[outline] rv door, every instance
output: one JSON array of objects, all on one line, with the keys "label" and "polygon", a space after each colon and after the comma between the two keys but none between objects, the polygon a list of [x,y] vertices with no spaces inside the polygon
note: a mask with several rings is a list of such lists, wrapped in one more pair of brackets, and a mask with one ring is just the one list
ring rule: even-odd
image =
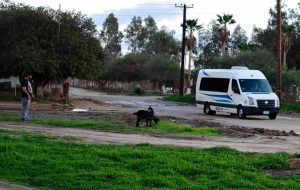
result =
[{"label": "rv door", "polygon": [[241,95],[240,87],[239,89],[238,83],[236,79],[232,79],[231,86],[231,90],[229,91],[229,95],[232,99],[233,101],[232,105],[234,106],[231,108],[235,108],[236,104],[237,106]]}]

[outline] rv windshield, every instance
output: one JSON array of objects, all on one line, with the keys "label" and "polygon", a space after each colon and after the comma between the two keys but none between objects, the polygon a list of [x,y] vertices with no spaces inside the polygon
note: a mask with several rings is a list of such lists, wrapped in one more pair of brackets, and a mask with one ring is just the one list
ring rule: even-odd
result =
[{"label": "rv windshield", "polygon": [[272,88],[270,87],[269,82],[265,79],[239,79],[239,81],[242,92],[255,92],[264,93],[268,93],[272,92]]}]

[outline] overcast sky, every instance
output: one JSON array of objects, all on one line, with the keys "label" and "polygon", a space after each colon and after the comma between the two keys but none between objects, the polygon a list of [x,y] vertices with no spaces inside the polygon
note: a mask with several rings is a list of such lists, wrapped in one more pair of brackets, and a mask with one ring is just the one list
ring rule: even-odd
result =
[{"label": "overcast sky", "polygon": [[[177,30],[176,37],[180,38],[181,34],[181,26],[183,9],[175,7],[175,4],[184,4],[194,7],[187,9],[187,19],[193,19],[197,18],[199,24],[204,24],[205,27],[211,21],[217,18],[216,14],[232,14],[237,23],[241,25],[241,27],[247,31],[247,36],[250,36],[254,25],[260,28],[266,28],[269,15],[269,9],[274,7],[276,4],[276,0],[194,0],[185,0],[181,1],[171,0],[83,0],[19,0],[21,1],[15,0],[17,2],[22,2],[36,7],[39,6],[48,6],[54,9],[58,9],[61,3],[62,10],[72,10],[79,11],[92,18],[100,30],[104,20],[110,13],[114,13],[118,19],[120,27],[120,30],[124,30],[134,16],[140,16],[144,18],[150,15],[154,18],[159,28],[165,24],[170,30]],[[298,8],[298,4],[299,0],[282,0],[287,6],[287,8]],[[230,27],[232,30],[236,25]]]}]

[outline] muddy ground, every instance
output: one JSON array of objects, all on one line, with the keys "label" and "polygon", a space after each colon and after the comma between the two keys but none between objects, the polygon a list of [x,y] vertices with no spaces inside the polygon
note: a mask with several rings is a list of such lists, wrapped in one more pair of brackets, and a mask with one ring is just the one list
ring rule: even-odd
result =
[{"label": "muddy ground", "polygon": [[[261,128],[250,128],[238,126],[230,126],[212,122],[204,119],[187,119],[178,117],[164,116],[157,116],[162,120],[167,120],[179,123],[189,124],[195,127],[202,127],[211,126],[220,128],[223,137],[190,137],[175,135],[149,135],[156,138],[149,141],[137,140],[136,142],[132,141],[125,142],[127,141],[119,140],[123,143],[131,143],[135,144],[140,143],[150,143],[154,144],[161,139],[170,138],[170,141],[179,140],[203,141],[203,145],[199,145],[198,142],[190,143],[190,146],[199,147],[228,146],[243,151],[266,152],[277,152],[281,151],[292,152],[300,152],[300,136],[293,131],[272,130]],[[135,127],[135,116],[127,109],[113,105],[109,105],[88,99],[78,98],[80,99],[73,99],[72,104],[67,106],[63,104],[36,100],[31,104],[30,117],[38,119],[50,119],[83,120],[89,120],[102,121],[105,116],[106,120],[109,115],[114,116],[111,122],[126,127]],[[19,113],[20,106],[18,102],[2,103],[0,101],[0,107],[3,112],[17,114]],[[66,130],[65,128],[61,128],[62,132],[65,136],[74,136],[71,132]],[[75,108],[84,108],[87,110],[77,112],[71,111]],[[91,138],[91,142],[101,143],[103,141]],[[15,128],[23,128],[27,130],[26,126],[20,126],[18,123]],[[182,142],[183,147],[189,145],[189,142]],[[79,135],[75,135],[76,138],[84,138]],[[173,144],[169,142],[165,142],[165,144]],[[175,142],[176,147],[179,142]],[[75,129],[79,131],[84,129]],[[99,135],[103,138],[103,134]],[[39,126],[37,130],[41,129]],[[29,128],[33,126],[28,126]]]},{"label": "muddy ground", "polygon": [[[114,107],[110,105],[106,105],[102,103],[89,99],[75,99],[71,105],[65,105],[61,103],[57,102],[56,103],[44,101],[35,100],[31,106],[30,115],[31,119],[54,119],[77,120],[98,120],[109,115],[114,115],[119,120],[114,122],[127,127],[135,127],[136,117],[130,113],[119,110]],[[159,116],[160,120],[166,120],[178,123],[186,124],[190,124],[194,127],[204,127],[208,126],[215,127],[219,128],[221,132],[224,136],[245,138],[252,137],[256,135],[267,136],[271,137],[282,136],[300,136],[293,131],[273,130],[261,128],[250,128],[238,126],[232,126],[222,125],[222,124],[199,119],[186,119],[177,117],[167,116]],[[0,103],[1,112],[9,113],[14,114],[19,114],[19,110],[20,105],[15,102],[9,103]],[[71,111],[77,107],[88,107],[90,108],[85,111]],[[102,107],[102,110],[99,110],[99,107]],[[92,111],[96,109],[97,107],[97,111]]]}]

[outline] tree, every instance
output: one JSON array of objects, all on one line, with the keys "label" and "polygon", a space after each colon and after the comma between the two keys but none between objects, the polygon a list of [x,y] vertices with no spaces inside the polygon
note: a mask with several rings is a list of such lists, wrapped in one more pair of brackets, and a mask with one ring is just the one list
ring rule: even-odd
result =
[{"label": "tree", "polygon": [[32,72],[35,77],[35,85],[44,85],[51,81],[61,81],[70,76],[85,79],[92,79],[97,77],[102,67],[102,61],[103,57],[102,50],[99,41],[96,37],[96,27],[92,20],[79,13],[73,12],[64,12],[60,13],[61,31],[59,41],[58,38],[58,22],[56,19],[58,12],[44,7],[34,8],[28,6],[15,4],[7,11],[0,11],[0,57],[1,61],[0,64],[1,68],[0,75],[8,76],[13,75],[18,76],[25,72]]},{"label": "tree", "polygon": [[238,44],[238,47],[239,51],[245,51],[243,52],[248,51],[253,51],[256,46],[256,45],[252,43],[242,42]]},{"label": "tree", "polygon": [[293,42],[293,38],[295,37],[294,31],[294,27],[295,26],[286,24],[287,25],[282,25],[282,46],[283,56],[282,65],[286,67],[287,67],[287,54],[289,51]]},{"label": "tree", "polygon": [[103,23],[103,29],[101,30],[100,37],[101,41],[103,42],[105,55],[112,58],[115,58],[121,55],[121,44],[123,36],[122,32],[119,31],[119,26],[117,18],[115,17],[113,13],[110,13]]},{"label": "tree", "polygon": [[230,37],[228,46],[231,54],[235,55],[238,51],[239,49],[239,45],[242,44],[246,44],[248,40],[247,36],[246,35],[246,31],[242,29],[240,25],[238,24],[234,30],[233,33]]},{"label": "tree", "polygon": [[219,26],[216,22],[214,19],[208,26],[207,29],[204,29],[203,32],[199,33],[198,39],[202,39],[198,41],[198,46],[197,48],[199,53],[198,57],[194,62],[195,68],[201,69],[204,68],[217,68],[217,65],[212,65],[212,61],[214,58],[219,56],[222,45],[219,39]]},{"label": "tree", "polygon": [[145,39],[145,43],[143,48],[145,52],[150,53],[148,54],[153,54],[155,50],[155,46],[156,46],[154,42],[155,34],[156,34],[158,30],[155,20],[150,16],[148,16],[148,17],[144,19],[145,24],[146,25],[142,27],[142,33]]},{"label": "tree", "polygon": [[196,39],[193,33],[195,30],[199,30],[198,31],[202,28],[204,28],[200,25],[198,25],[198,19],[192,19],[190,20],[186,20],[186,24],[185,22],[186,27],[185,27],[189,33],[185,40],[185,45],[186,43],[187,50],[189,53],[188,70],[188,80],[187,78],[188,89],[190,89],[191,75],[191,65],[192,55],[192,51],[195,45],[196,41]]},{"label": "tree", "polygon": [[174,83],[174,81],[178,80],[179,75],[180,71],[179,65],[177,61],[173,59],[169,59],[163,55],[158,55],[160,54],[152,56],[151,57],[146,63],[143,70],[145,74],[146,78],[154,82],[156,86],[156,89],[159,90],[159,87],[163,84],[170,83]]},{"label": "tree", "polygon": [[107,65],[107,67],[104,73],[103,78],[107,80],[118,81],[129,81],[127,82],[136,81],[140,81],[145,79],[144,77],[143,66],[150,58],[147,54],[141,53],[129,53],[122,57],[113,60],[111,64]]},{"label": "tree", "polygon": [[180,42],[176,39],[174,37],[175,32],[174,31],[170,31],[165,27],[163,27],[155,33],[153,37],[153,43],[152,41],[153,47],[153,53],[151,54],[159,54],[164,55],[170,58],[172,57],[176,57],[179,55],[180,51],[180,46],[181,48]]},{"label": "tree", "polygon": [[228,39],[230,34],[227,28],[227,25],[233,24],[237,22],[233,19],[233,15],[227,14],[223,14],[223,16],[217,15],[218,19],[217,20],[220,26],[219,31],[220,39],[222,43],[222,52],[221,50],[222,55],[224,55],[226,51],[226,47],[228,42]]},{"label": "tree", "polygon": [[140,52],[145,43],[144,39],[145,39],[144,35],[142,31],[143,27],[142,25],[142,21],[141,17],[138,17],[134,16],[131,22],[127,27],[125,30],[126,35],[125,36],[126,41],[128,44],[128,49],[132,51],[133,53]]}]

